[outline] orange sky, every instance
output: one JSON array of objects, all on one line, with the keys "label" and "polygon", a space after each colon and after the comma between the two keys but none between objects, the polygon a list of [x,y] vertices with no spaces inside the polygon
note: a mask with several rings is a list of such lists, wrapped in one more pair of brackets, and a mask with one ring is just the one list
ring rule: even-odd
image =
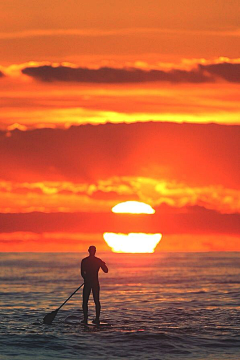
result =
[{"label": "orange sky", "polygon": [[[61,1],[10,0],[0,3],[0,154],[0,251],[82,251],[93,241],[103,250],[108,250],[101,234],[105,231],[132,231],[161,232],[164,236],[156,251],[187,251],[240,250],[239,227],[240,200],[239,195],[239,89],[240,75],[238,2],[196,0],[170,1],[154,0],[122,1],[78,0]],[[131,217],[117,219],[110,216],[112,206],[127,200],[145,201],[156,209],[156,214],[147,223]],[[79,219],[78,226],[73,222],[73,228],[69,227],[70,215]]]}]

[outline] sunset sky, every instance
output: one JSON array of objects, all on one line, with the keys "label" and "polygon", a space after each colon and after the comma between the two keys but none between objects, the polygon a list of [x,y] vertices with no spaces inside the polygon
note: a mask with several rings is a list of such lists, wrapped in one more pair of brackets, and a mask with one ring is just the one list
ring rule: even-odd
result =
[{"label": "sunset sky", "polygon": [[[103,239],[103,232],[127,233],[131,232],[160,233],[164,236],[155,251],[240,251],[240,202],[239,177],[240,111],[239,4],[233,0],[167,0],[107,0],[67,0],[7,0],[0,3],[0,251],[82,251],[94,243],[101,251],[111,251]],[[141,201],[155,208],[154,215],[113,214],[110,209],[117,204],[129,200]]]}]

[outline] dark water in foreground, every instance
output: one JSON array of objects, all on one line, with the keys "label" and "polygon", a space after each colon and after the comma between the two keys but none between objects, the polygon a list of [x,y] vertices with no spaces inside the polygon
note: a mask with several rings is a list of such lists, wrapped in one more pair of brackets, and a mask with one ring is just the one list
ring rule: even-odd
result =
[{"label": "dark water in foreground", "polygon": [[[112,325],[112,327],[85,329],[78,322],[82,318],[81,305],[81,290],[60,310],[52,326],[42,325],[42,317],[56,308],[83,282],[79,276],[79,264],[83,254],[1,254],[0,280],[1,284],[0,353],[1,360],[20,359],[174,359],[240,359],[240,253],[211,253],[193,254],[173,253],[141,255],[111,254],[97,254],[107,262],[110,270],[109,274],[100,274],[101,288],[102,319]],[[90,318],[94,318],[94,307],[91,299],[90,306]]]}]

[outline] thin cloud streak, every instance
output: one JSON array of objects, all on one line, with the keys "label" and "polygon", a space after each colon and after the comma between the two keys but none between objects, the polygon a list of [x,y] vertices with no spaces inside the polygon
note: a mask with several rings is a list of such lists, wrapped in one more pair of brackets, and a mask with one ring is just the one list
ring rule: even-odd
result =
[{"label": "thin cloud streak", "polygon": [[240,37],[240,29],[230,30],[213,30],[215,31],[207,30],[190,30],[176,29],[144,28],[127,28],[106,30],[102,29],[92,28],[87,29],[37,29],[27,30],[12,32],[8,32],[0,33],[0,40],[11,39],[18,39],[55,36],[73,36],[96,37],[119,36],[124,36],[140,34],[184,34],[200,35],[211,36],[219,36]]}]

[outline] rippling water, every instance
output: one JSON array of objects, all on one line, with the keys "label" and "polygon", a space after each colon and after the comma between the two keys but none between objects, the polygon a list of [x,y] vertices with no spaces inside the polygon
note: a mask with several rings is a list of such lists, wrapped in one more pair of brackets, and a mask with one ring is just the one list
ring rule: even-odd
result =
[{"label": "rippling water", "polygon": [[[42,320],[45,315],[58,307],[82,282],[79,270],[80,260],[87,254],[34,254],[30,253],[16,254],[5,254],[1,253],[1,278],[0,360],[21,359],[179,359],[240,359],[240,295],[239,291],[240,279],[240,253],[207,253],[195,254],[173,253],[140,255],[112,254],[96,254],[106,261],[109,268],[109,274],[100,273],[101,287],[102,319],[112,325],[108,327],[86,329],[78,323],[82,319],[81,302],[81,290],[61,309],[51,326],[43,325]],[[90,318],[94,318],[94,306],[91,298],[90,303]]]}]

